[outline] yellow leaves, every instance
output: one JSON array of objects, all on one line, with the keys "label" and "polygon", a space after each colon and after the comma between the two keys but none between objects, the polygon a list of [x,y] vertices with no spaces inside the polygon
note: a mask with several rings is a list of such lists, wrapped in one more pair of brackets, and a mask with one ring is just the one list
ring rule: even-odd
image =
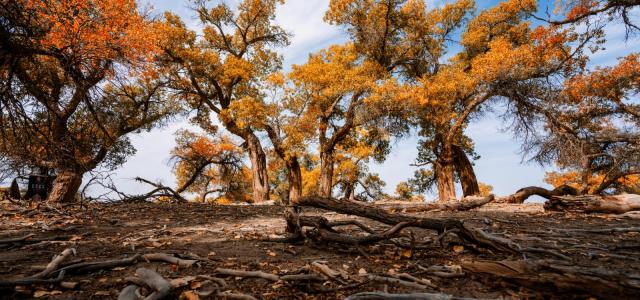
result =
[{"label": "yellow leaves", "polygon": [[266,124],[267,118],[272,114],[268,106],[254,98],[250,97],[244,97],[231,103],[230,107],[222,112],[222,114],[226,120],[232,120],[241,128],[255,127],[262,128],[262,124]]},{"label": "yellow leaves", "polygon": [[147,59],[158,50],[155,46],[156,37],[153,28],[153,22],[144,19],[138,12],[135,0],[93,1],[63,0],[52,1],[36,0],[17,0],[30,9],[38,17],[33,19],[34,26],[39,26],[46,30],[44,36],[36,42],[41,46],[69,52],[78,58],[82,56],[83,62],[87,67],[96,67],[99,61],[112,59],[125,58],[130,60]]},{"label": "yellow leaves", "polygon": [[462,37],[462,43],[469,55],[474,56],[486,49],[488,43],[495,37],[503,35],[508,35],[513,40],[521,40],[523,35],[528,29],[528,25],[519,22],[523,19],[537,10],[537,4],[535,0],[510,0],[502,2],[498,5],[482,12],[468,24],[467,30]]},{"label": "yellow leaves", "polygon": [[586,100],[592,98],[599,98],[617,102],[621,102],[640,87],[640,54],[634,53],[620,59],[618,64],[612,67],[598,68],[591,72],[585,75],[581,74],[569,79],[565,83],[564,95],[572,102],[587,105]]}]

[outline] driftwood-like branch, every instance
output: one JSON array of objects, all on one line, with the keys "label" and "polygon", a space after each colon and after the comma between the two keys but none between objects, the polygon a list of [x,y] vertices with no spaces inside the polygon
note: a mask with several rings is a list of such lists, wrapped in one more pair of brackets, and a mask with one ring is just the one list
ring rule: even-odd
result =
[{"label": "driftwood-like branch", "polygon": [[272,281],[277,281],[281,278],[277,275],[260,271],[245,271],[229,269],[222,268],[218,268],[213,271],[217,274],[225,275],[229,276],[244,277],[260,278]]},{"label": "driftwood-like branch", "polygon": [[609,196],[588,195],[578,196],[555,196],[550,198],[544,205],[545,210],[558,211],[567,211],[589,213],[613,213],[618,214],[640,210],[640,195],[630,194],[621,194],[623,195]]},{"label": "driftwood-like branch", "polygon": [[602,268],[590,268],[578,266],[564,262],[548,260],[538,261],[479,261],[462,263],[462,267],[465,271],[473,273],[484,273],[499,277],[507,281],[520,285],[538,289],[542,286],[546,286],[545,290],[549,294],[557,297],[559,292],[569,293],[573,296],[583,295],[585,299],[592,295],[600,299],[619,299],[628,298],[629,295],[640,294],[640,274],[630,274],[626,272],[606,270]]},{"label": "driftwood-like branch", "polygon": [[140,297],[140,288],[136,285],[129,285],[123,289],[120,293],[117,299],[118,300],[138,300]]},{"label": "driftwood-like branch", "polygon": [[74,248],[68,248],[64,250],[60,254],[55,256],[50,263],[46,266],[44,270],[30,277],[30,278],[35,279],[41,279],[46,277],[50,274],[54,272],[62,262],[72,255],[75,255],[76,251]]},{"label": "driftwood-like branch", "polygon": [[0,287],[12,287],[20,285],[44,284],[50,284],[63,282],[62,281],[64,277],[65,273],[64,271],[59,273],[57,277],[52,279],[47,279],[29,278],[21,279],[6,281],[0,281]]},{"label": "driftwood-like branch", "polygon": [[85,273],[98,270],[115,268],[116,267],[129,266],[135,264],[140,259],[141,255],[136,255],[131,257],[122,259],[102,261],[96,262],[84,262],[70,265],[62,268],[55,272],[64,271],[70,273]]},{"label": "driftwood-like branch", "polygon": [[165,262],[178,265],[179,266],[188,268],[193,266],[197,261],[198,260],[188,260],[182,259],[163,253],[154,253],[150,254],[146,254],[142,255],[142,258],[148,261],[158,261]]},{"label": "driftwood-like branch", "polygon": [[411,281],[404,280],[399,278],[388,277],[371,274],[367,274],[366,276],[370,281],[375,282],[387,284],[399,285],[407,287],[414,289],[424,290],[432,287],[432,285],[426,285],[419,283]]},{"label": "driftwood-like branch", "polygon": [[362,245],[371,244],[379,241],[386,240],[392,238],[397,234],[403,229],[412,225],[411,223],[407,222],[402,222],[397,224],[388,230],[381,233],[374,233],[364,236],[356,236],[345,234],[333,232],[322,228],[318,228],[318,238],[323,241],[333,242],[337,243],[357,245]]},{"label": "driftwood-like branch", "polygon": [[442,233],[448,229],[455,229],[459,230],[456,234],[461,238],[467,241],[483,246],[489,247],[496,250],[515,253],[519,253],[520,246],[509,240],[491,235],[480,230],[467,227],[460,220],[448,218],[424,218],[391,213],[372,205],[352,201],[344,200],[339,201],[331,198],[327,198],[312,196],[310,197],[301,197],[297,205],[304,206],[314,207],[349,215],[354,215],[370,219],[386,224],[394,226],[400,223],[411,223],[411,227],[435,230]]},{"label": "driftwood-like branch", "polygon": [[471,298],[463,298],[451,296],[446,294],[424,293],[398,294],[394,294],[379,292],[364,292],[349,296],[344,300],[481,300],[483,299]]},{"label": "driftwood-like branch", "polygon": [[494,195],[490,195],[485,197],[477,196],[468,196],[459,201],[438,202],[404,208],[404,212],[422,212],[438,210],[441,211],[466,211],[480,207],[494,201],[495,197]]},{"label": "driftwood-like branch", "polygon": [[574,188],[567,185],[563,185],[551,190],[540,187],[534,186],[527,187],[520,189],[513,194],[505,197],[498,197],[495,202],[506,203],[522,203],[532,196],[536,195],[542,197],[546,199],[550,199],[554,196],[577,195],[578,191]]},{"label": "driftwood-like branch", "polygon": [[165,298],[171,290],[171,286],[169,282],[156,272],[152,270],[144,268],[140,268],[135,271],[141,281],[154,290],[155,291],[143,299],[148,300],[157,300]]}]

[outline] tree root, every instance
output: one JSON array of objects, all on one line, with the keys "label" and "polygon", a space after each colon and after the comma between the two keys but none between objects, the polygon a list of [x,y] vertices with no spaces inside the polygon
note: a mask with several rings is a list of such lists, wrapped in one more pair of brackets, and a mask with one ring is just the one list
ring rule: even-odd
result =
[{"label": "tree root", "polygon": [[7,281],[0,281],[0,288],[3,287],[12,287],[20,285],[44,284],[50,284],[63,282],[62,281],[64,277],[65,273],[64,271],[59,273],[57,277],[53,279],[45,279],[29,278]]},{"label": "tree root", "polygon": [[[491,235],[480,230],[467,227],[460,220],[440,218],[424,218],[390,213],[384,210],[374,206],[353,201],[343,200],[339,201],[334,199],[329,198],[313,197],[301,197],[297,205],[319,208],[344,214],[354,215],[374,220],[389,225],[395,226],[401,223],[409,223],[411,227],[435,230],[441,233],[449,229],[457,229],[456,234],[462,239],[474,244],[505,252],[519,253],[520,246],[509,240]],[[324,221],[312,222],[307,222],[307,216],[301,219],[301,226],[312,223],[318,228],[324,228],[329,223]]]},{"label": "tree root", "polygon": [[12,238],[1,240],[0,241],[0,245],[11,244],[20,244],[24,242],[34,236],[36,235],[34,234],[29,234],[27,235],[22,237],[16,238]]},{"label": "tree root", "polygon": [[423,293],[399,294],[393,294],[378,292],[364,292],[349,296],[344,300],[480,300],[482,299],[470,298],[466,298],[454,297],[450,295],[445,294]]},{"label": "tree root", "polygon": [[[156,272],[152,270],[144,268],[140,268],[136,270],[136,274],[141,282],[142,282],[147,286],[153,289],[153,292],[143,299],[147,300],[157,300],[165,298],[168,295],[172,288],[170,283],[160,275]],[[129,285],[119,294],[122,295],[126,292],[126,296],[127,295],[131,294],[131,289]]]},{"label": "tree root", "polygon": [[60,264],[70,256],[76,254],[76,250],[73,248],[67,248],[60,254],[55,256],[50,263],[46,266],[44,270],[30,277],[30,278],[37,279],[41,279],[46,277],[57,269]]}]

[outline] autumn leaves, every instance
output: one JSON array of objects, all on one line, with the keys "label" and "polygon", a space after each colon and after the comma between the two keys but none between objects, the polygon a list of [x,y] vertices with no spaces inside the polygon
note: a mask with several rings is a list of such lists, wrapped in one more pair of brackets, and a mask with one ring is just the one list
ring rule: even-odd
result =
[{"label": "autumn leaves", "polygon": [[[599,16],[621,16],[628,29],[634,26],[627,18],[629,8],[609,1],[569,1],[558,6],[559,21],[544,20],[535,15],[540,6],[535,0],[510,0],[479,10],[473,0],[455,0],[440,7],[428,7],[423,0],[332,0],[324,19],[346,30],[350,41],[322,49],[285,74],[278,51],[289,44],[290,34],[274,22],[279,0],[244,0],[234,9],[224,4],[210,6],[206,1],[193,1],[192,7],[201,24],[201,32],[188,28],[178,16],[168,13],[153,19],[140,12],[134,1],[122,0],[90,2],[67,0],[48,1],[20,0],[3,6],[2,49],[2,105],[0,154],[26,168],[51,170],[60,175],[53,201],[72,198],[82,174],[98,167],[117,168],[133,151],[126,134],[156,126],[179,112],[187,112],[192,122],[202,129],[201,133],[180,132],[175,153],[179,190],[193,192],[202,200],[221,198],[236,200],[296,202],[303,194],[354,199],[377,199],[383,197],[384,182],[367,168],[369,161],[384,161],[394,140],[416,130],[421,138],[417,163],[426,168],[416,173],[416,179],[401,185],[406,194],[437,188],[441,201],[456,198],[456,185],[459,181],[464,196],[480,194],[485,186],[476,179],[472,161],[476,158],[473,140],[463,132],[474,119],[502,104],[508,105],[503,117],[514,122],[516,135],[540,138],[522,143],[536,158],[551,141],[567,140],[567,133],[575,135],[587,157],[594,156],[604,133],[617,131],[603,150],[630,133],[619,128],[588,123],[585,118],[598,114],[609,122],[622,114],[637,125],[638,107],[627,99],[637,88],[637,53],[620,60],[619,66],[588,71],[588,49],[598,51],[603,40],[602,22],[591,21]],[[599,172],[614,166],[618,177],[604,180],[615,184],[638,169],[627,164],[604,163],[601,155],[579,167]],[[577,168],[559,160],[565,156],[556,153],[539,160]],[[584,127],[593,132],[588,142],[578,132]],[[629,161],[635,151],[622,155]],[[621,150],[606,156],[620,156]]]}]

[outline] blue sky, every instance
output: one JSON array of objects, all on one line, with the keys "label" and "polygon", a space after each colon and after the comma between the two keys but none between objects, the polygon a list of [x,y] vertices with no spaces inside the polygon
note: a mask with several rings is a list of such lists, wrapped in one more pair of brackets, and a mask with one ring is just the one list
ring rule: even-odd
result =
[{"label": "blue sky", "polygon": [[[476,170],[479,181],[492,185],[496,194],[501,195],[509,194],[522,187],[533,185],[546,186],[543,180],[545,170],[535,164],[523,162],[519,150],[520,144],[505,130],[505,124],[498,120],[496,115],[490,115],[474,122],[468,127],[467,132],[475,141],[477,153],[481,155],[481,159],[476,162]],[[276,20],[278,24],[293,34],[290,46],[282,50],[285,70],[293,64],[301,64],[305,62],[309,54],[333,44],[345,42],[347,38],[344,30],[323,22],[322,18],[328,6],[328,0],[288,0],[284,6],[279,7]],[[116,182],[123,191],[131,193],[145,192],[149,188],[134,182],[132,178],[139,176],[149,179],[162,181],[164,184],[175,185],[169,160],[170,152],[174,145],[174,132],[189,125],[183,120],[149,133],[142,133],[131,137],[138,153],[129,159],[115,174]],[[384,164],[372,164],[371,169],[379,174],[387,183],[387,192],[392,193],[397,183],[411,177],[415,169],[410,166],[417,154],[417,137],[411,137],[394,143],[394,149]],[[607,65],[615,63],[616,59],[633,51],[638,38],[624,41],[624,27],[614,21],[606,30],[608,35],[607,50],[600,52],[593,56],[592,64]],[[194,29],[199,28],[199,23],[187,7],[187,2],[178,0],[150,0],[156,14],[167,10],[180,15],[188,26]],[[496,5],[498,0],[482,1],[478,0],[477,4],[480,9]],[[431,6],[442,5],[444,0],[428,1]],[[541,6],[543,13],[548,3],[541,0]],[[224,1],[232,7],[239,1]],[[436,198],[431,193],[427,198]],[[219,2],[214,0],[212,4]]]}]

